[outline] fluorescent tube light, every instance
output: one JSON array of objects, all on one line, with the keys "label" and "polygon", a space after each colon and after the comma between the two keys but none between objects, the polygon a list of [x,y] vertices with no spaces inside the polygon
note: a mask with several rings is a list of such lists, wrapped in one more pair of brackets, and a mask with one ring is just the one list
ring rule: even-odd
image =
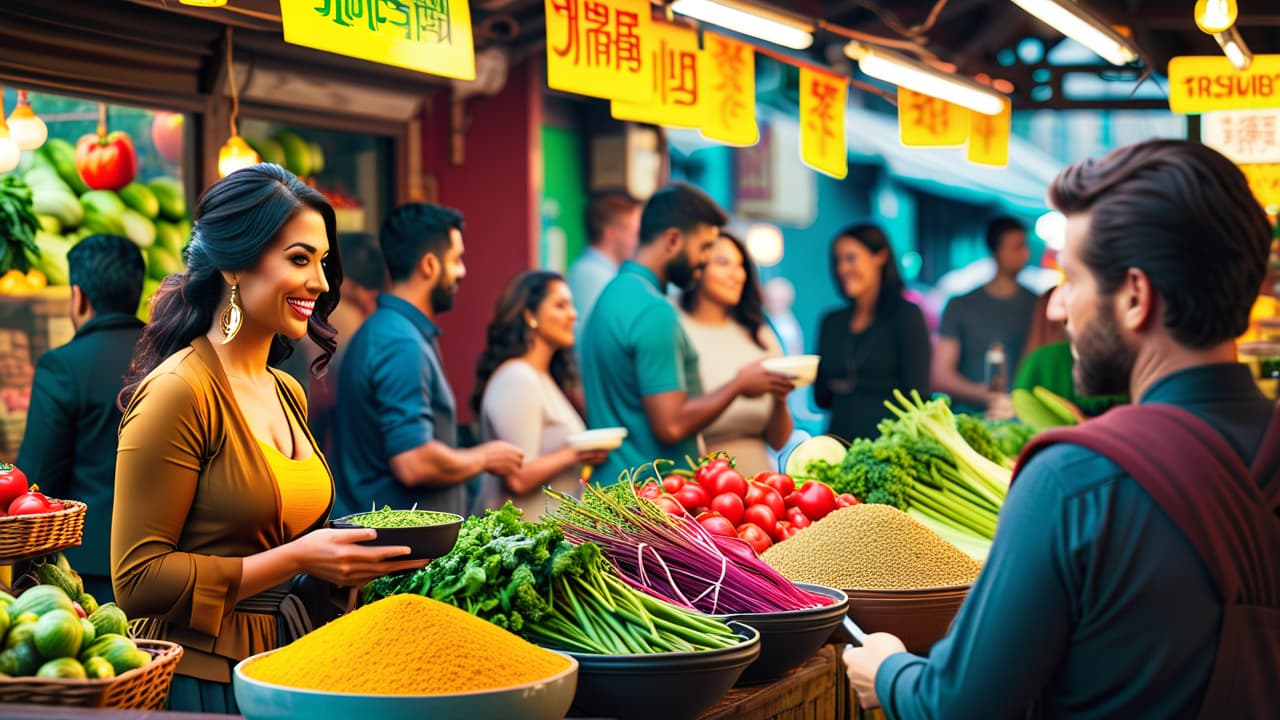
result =
[{"label": "fluorescent tube light", "polygon": [[1138,59],[1139,55],[1132,44],[1101,20],[1069,0],[1012,0],[1012,2],[1069,38],[1079,43],[1114,65],[1125,65]]},{"label": "fluorescent tube light", "polygon": [[905,56],[878,48],[874,49],[856,42],[850,42],[845,48],[846,55],[857,61],[861,70],[868,76],[956,104],[986,115],[998,115],[1004,110],[1005,97],[976,82],[962,76],[943,72]]},{"label": "fluorescent tube light", "polygon": [[799,50],[808,49],[813,43],[813,24],[782,12],[735,0],[677,0],[671,6],[672,11],[700,21],[712,24],[788,48]]},{"label": "fluorescent tube light", "polygon": [[1213,36],[1230,62],[1240,71],[1247,70],[1252,63],[1253,55],[1245,43],[1237,28],[1233,25],[1224,31],[1216,33]]}]

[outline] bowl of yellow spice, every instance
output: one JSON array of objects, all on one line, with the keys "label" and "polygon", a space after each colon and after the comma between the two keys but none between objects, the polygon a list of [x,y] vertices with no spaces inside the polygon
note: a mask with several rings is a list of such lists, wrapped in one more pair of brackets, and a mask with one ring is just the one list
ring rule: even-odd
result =
[{"label": "bowl of yellow spice", "polygon": [[387,546],[409,546],[410,554],[395,559],[432,559],[440,557],[450,552],[456,543],[463,519],[460,515],[450,513],[420,510],[415,507],[410,509],[395,509],[385,506],[381,509],[344,516],[331,521],[331,527],[343,529],[356,528],[372,528],[378,532],[375,539],[359,543],[364,545]]},{"label": "bowl of yellow spice", "polygon": [[412,594],[393,595],[365,606],[326,625],[284,647],[243,660],[234,667],[233,688],[240,711],[248,720],[283,720],[290,717],[312,720],[351,720],[403,718],[430,718],[434,720],[479,720],[483,718],[520,718],[524,720],[560,720],[567,714],[577,689],[578,662],[568,655],[540,648],[509,632],[447,604]]}]

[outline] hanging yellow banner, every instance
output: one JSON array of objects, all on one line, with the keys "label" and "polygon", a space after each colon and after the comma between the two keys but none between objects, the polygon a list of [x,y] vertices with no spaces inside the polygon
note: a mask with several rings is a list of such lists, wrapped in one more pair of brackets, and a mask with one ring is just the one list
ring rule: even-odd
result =
[{"label": "hanging yellow banner", "polygon": [[704,33],[704,48],[702,58],[700,85],[706,96],[705,104],[707,113],[700,133],[705,137],[728,144],[745,146],[755,144],[760,137],[755,115],[754,52],[749,45],[712,33]]},{"label": "hanging yellow banner", "polygon": [[288,43],[441,76],[469,80],[475,79],[475,64],[471,22],[467,0],[402,0],[398,3],[379,0],[280,0],[284,39]]},{"label": "hanging yellow banner", "polygon": [[1224,56],[1187,56],[1175,57],[1170,60],[1168,68],[1170,110],[1175,113],[1189,114],[1225,110],[1280,108],[1280,55],[1274,54],[1266,55],[1256,54],[1247,70],[1240,71]]},{"label": "hanging yellow banner", "polygon": [[969,134],[970,117],[968,109],[934,97],[900,87],[897,91],[900,139],[903,146],[920,147],[958,146],[965,144]]},{"label": "hanging yellow banner", "polygon": [[801,158],[804,163],[814,169],[839,179],[846,177],[848,171],[847,142],[845,125],[847,90],[847,81],[845,77],[825,73],[802,66],[799,73],[799,118],[800,124]]},{"label": "hanging yellow banner", "polygon": [[1001,114],[990,116],[970,110],[970,128],[967,151],[967,159],[976,164],[996,166],[1007,166],[1009,161],[1009,149],[1011,130],[1011,103],[1005,98]]},{"label": "hanging yellow banner", "polygon": [[614,99],[611,103],[611,114],[615,119],[657,124],[674,127],[695,128],[704,125],[706,113],[705,95],[700,92],[699,81],[700,50],[696,30],[663,23],[653,23],[651,52],[648,58],[652,96],[647,102],[631,102]]},{"label": "hanging yellow banner", "polygon": [[1249,182],[1250,187],[1259,203],[1265,208],[1270,208],[1280,207],[1280,163],[1272,163],[1268,164],[1243,164],[1239,166]]},{"label": "hanging yellow banner", "polygon": [[654,43],[649,0],[544,0],[547,55],[547,84],[552,89],[600,98],[645,102],[653,95],[648,65],[651,47]]}]

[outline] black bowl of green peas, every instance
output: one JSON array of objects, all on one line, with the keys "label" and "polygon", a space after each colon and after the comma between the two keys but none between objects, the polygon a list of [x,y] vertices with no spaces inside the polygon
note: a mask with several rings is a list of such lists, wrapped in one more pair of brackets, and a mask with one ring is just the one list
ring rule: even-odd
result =
[{"label": "black bowl of green peas", "polygon": [[361,528],[371,528],[377,530],[377,538],[360,544],[375,546],[408,546],[411,550],[410,554],[395,559],[432,559],[440,557],[450,552],[456,543],[463,517],[455,514],[415,509],[397,509],[385,508],[340,517],[331,521],[331,527],[340,529]]}]

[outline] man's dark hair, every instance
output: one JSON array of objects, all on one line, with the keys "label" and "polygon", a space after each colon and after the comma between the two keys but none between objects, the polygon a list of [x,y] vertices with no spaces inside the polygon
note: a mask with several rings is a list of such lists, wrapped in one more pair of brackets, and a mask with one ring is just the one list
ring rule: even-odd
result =
[{"label": "man's dark hair", "polygon": [[394,208],[383,224],[380,237],[383,255],[392,283],[408,280],[424,256],[429,252],[441,259],[450,247],[450,230],[463,230],[463,216],[459,211],[443,206],[425,203],[410,203]]},{"label": "man's dark hair", "polygon": [[370,233],[344,233],[339,235],[339,244],[344,266],[345,276],[353,280],[362,287],[374,290],[383,290],[387,283],[387,268],[381,251],[375,238]]},{"label": "man's dark hair", "polygon": [[95,314],[118,313],[134,314],[138,310],[145,273],[145,264],[140,250],[127,238],[112,234],[95,234],[82,239],[67,254],[70,284],[81,288]]},{"label": "man's dark hair", "polygon": [[1204,348],[1240,336],[1248,327],[1250,311],[1263,280],[1271,236],[1269,224],[1240,170],[1221,154],[1199,143],[1160,139],[1118,148],[1100,159],[1077,162],[1060,173],[1048,190],[1051,204],[1066,215],[1089,213],[1089,230],[1081,257],[1096,281],[1101,294],[1111,295],[1121,286],[1130,268],[1143,270],[1162,300],[1161,322],[1176,341],[1190,348]]},{"label": "man's dark hair", "polygon": [[703,224],[718,227],[724,226],[728,221],[726,214],[713,200],[700,189],[684,183],[675,183],[656,192],[647,202],[642,212],[639,245],[648,245],[668,229],[675,228],[683,232],[690,232]]},{"label": "man's dark hair", "polygon": [[614,223],[619,217],[636,209],[640,204],[629,196],[621,193],[611,193],[598,196],[589,203],[585,216],[585,220],[589,243],[593,245],[598,243],[603,236],[605,228]]},{"label": "man's dark hair", "polygon": [[994,256],[999,251],[1001,243],[1005,235],[1012,231],[1026,231],[1026,225],[1013,217],[1005,216],[999,216],[990,221],[987,226],[985,234],[985,243],[990,254]]}]

